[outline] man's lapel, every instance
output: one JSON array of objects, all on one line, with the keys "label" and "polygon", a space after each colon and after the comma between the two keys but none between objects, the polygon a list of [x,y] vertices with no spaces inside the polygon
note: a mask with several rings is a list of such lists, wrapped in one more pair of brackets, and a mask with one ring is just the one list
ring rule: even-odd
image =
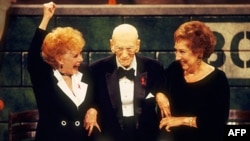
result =
[{"label": "man's lapel", "polygon": [[144,65],[142,59],[143,58],[141,58],[137,56],[136,55],[137,66],[137,70],[134,84],[135,84],[134,90],[135,94],[134,92],[134,103],[135,101],[134,105],[135,113],[136,115],[141,114],[141,103],[144,99],[146,94],[146,86],[147,82],[148,74],[144,69]]},{"label": "man's lapel", "polygon": [[109,97],[113,108],[116,109],[118,109],[118,107],[121,103],[120,95],[119,86],[117,75],[117,71],[116,70],[112,72],[114,73],[106,73],[106,82],[107,84]]}]

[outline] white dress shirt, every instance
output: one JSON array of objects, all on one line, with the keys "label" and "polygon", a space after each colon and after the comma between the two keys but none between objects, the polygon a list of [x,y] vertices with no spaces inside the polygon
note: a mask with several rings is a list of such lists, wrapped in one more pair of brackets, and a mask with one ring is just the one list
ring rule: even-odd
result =
[{"label": "white dress shirt", "polygon": [[[119,84],[121,97],[122,107],[123,116],[125,117],[134,116],[134,81],[130,80],[126,77],[123,77],[119,79]],[[124,68],[117,60],[117,64],[118,68],[121,67],[126,70],[133,69],[135,70],[135,74],[134,74],[136,77],[136,59],[135,56],[131,64],[128,68]]]}]

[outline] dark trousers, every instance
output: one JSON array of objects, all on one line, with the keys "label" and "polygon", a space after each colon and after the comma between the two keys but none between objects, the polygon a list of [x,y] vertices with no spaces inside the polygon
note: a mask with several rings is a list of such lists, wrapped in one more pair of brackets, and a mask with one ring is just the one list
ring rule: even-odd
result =
[{"label": "dark trousers", "polygon": [[135,117],[123,117],[123,128],[122,137],[123,141],[136,141],[138,140],[136,128],[136,122]]},{"label": "dark trousers", "polygon": [[135,117],[123,117],[122,120],[122,128],[121,132],[119,131],[118,131],[119,133],[118,134],[114,134],[114,132],[111,132],[111,135],[110,132],[106,133],[100,132],[96,130],[94,131],[92,139],[89,141],[141,141],[139,136],[140,136],[138,131],[136,127],[136,121]]}]

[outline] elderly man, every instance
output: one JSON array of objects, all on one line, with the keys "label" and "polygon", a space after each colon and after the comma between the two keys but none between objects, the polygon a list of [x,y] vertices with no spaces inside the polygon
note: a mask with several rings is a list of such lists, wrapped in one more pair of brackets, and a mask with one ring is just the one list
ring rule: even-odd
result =
[{"label": "elderly man", "polygon": [[100,139],[102,141],[153,141],[157,140],[159,128],[158,127],[159,122],[156,110],[156,104],[155,100],[156,94],[161,87],[163,80],[162,72],[163,68],[158,61],[136,54],[140,51],[140,41],[138,37],[137,29],[133,26],[129,24],[121,24],[114,29],[112,37],[110,40],[110,47],[113,54],[111,56],[98,60],[90,65],[92,72],[93,72],[96,85],[95,89],[96,91],[95,95],[97,106],[98,104],[99,110],[100,122],[102,131]]}]

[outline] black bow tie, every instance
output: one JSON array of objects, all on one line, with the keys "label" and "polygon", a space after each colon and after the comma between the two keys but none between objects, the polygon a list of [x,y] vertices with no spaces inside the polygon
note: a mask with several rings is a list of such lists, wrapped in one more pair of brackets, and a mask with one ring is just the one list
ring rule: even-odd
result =
[{"label": "black bow tie", "polygon": [[118,77],[119,78],[126,76],[128,79],[133,80],[134,80],[134,69],[126,70],[122,69],[124,68],[119,67],[117,71]]}]

